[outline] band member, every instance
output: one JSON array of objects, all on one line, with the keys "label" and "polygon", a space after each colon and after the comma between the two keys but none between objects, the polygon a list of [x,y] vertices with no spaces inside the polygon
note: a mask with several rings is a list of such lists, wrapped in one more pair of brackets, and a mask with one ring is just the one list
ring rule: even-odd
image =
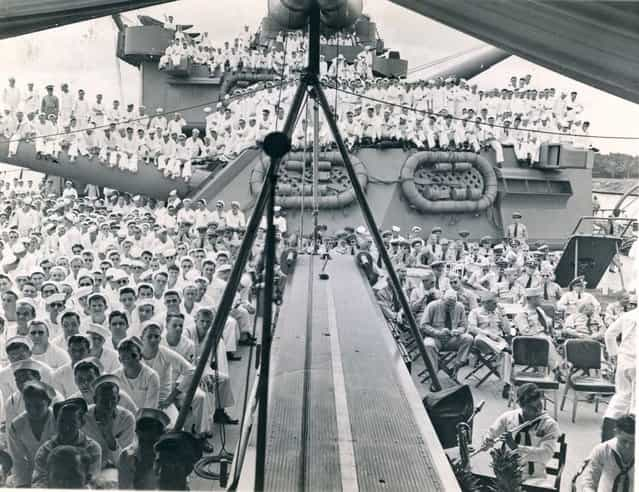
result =
[{"label": "band member", "polygon": [[582,481],[582,492],[624,492],[634,490],[635,425],[635,416],[630,414],[621,417],[616,422],[615,437],[596,446],[591,453],[588,459],[588,463]]},{"label": "band member", "polygon": [[[546,465],[552,459],[556,442],[560,435],[559,426],[555,420],[543,412],[543,394],[534,383],[526,383],[517,390],[517,401],[520,409],[510,410],[501,415],[489,429],[482,444],[482,448],[489,448],[493,446],[498,438],[502,438],[509,448],[518,452],[523,468],[522,472],[524,480],[535,478],[544,478],[546,474]],[[520,425],[530,421],[530,425],[521,428]],[[511,433],[515,428],[519,428],[519,432]]]}]

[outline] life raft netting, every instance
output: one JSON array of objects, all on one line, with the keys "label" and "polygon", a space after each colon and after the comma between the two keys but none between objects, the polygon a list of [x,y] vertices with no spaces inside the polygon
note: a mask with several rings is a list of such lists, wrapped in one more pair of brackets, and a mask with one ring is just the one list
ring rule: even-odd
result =
[{"label": "life raft netting", "polygon": [[[303,198],[305,207],[312,207],[313,193],[313,175],[312,152],[292,152],[279,168],[276,190],[276,204],[286,208],[300,207]],[[343,160],[338,152],[320,152],[318,166],[318,205],[319,209],[341,208],[354,202],[355,198]],[[267,163],[259,162],[253,170],[250,180],[250,190],[253,195],[257,195],[262,186],[267,169]],[[363,163],[355,157],[351,156],[355,172],[362,187],[366,189],[368,182],[368,173]]]},{"label": "life raft netting", "polygon": [[402,167],[400,175],[402,191],[410,206],[423,213],[476,213],[488,209],[495,201],[498,191],[497,176],[492,164],[480,155],[469,152],[419,152],[410,156]]},{"label": "life raft netting", "polygon": [[483,194],[484,186],[484,180],[480,172],[469,163],[460,162],[453,165],[449,163],[435,163],[432,167],[424,163],[419,166],[414,174],[414,182],[419,193],[426,198],[432,200],[465,199],[477,200]]}]

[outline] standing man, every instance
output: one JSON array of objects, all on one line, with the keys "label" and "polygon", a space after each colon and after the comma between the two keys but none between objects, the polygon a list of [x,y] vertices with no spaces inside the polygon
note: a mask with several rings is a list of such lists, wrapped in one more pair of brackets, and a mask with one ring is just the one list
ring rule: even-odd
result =
[{"label": "standing man", "polygon": [[6,109],[10,110],[12,114],[15,114],[21,101],[21,95],[20,91],[16,86],[16,80],[13,76],[9,78],[9,86],[4,88],[2,97],[2,101]]},{"label": "standing man", "polygon": [[528,239],[528,234],[526,226],[522,222],[522,213],[517,211],[512,214],[512,219],[515,221],[509,225],[507,229],[507,234],[506,236],[508,240],[516,239],[522,242],[526,242]]},{"label": "standing man", "polygon": [[[612,361],[616,365],[615,380],[615,393],[611,399],[604,415],[602,430],[602,442],[607,441],[613,437],[617,419],[636,408],[636,353],[637,331],[639,323],[639,310],[635,309],[624,314],[611,325],[607,329],[604,336],[606,348]],[[617,341],[621,335],[621,342]]]}]

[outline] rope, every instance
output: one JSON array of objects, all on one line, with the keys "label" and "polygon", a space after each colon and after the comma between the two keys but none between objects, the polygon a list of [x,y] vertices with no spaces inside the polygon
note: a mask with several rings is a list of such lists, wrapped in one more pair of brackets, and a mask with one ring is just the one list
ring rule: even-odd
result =
[{"label": "rope", "polygon": [[[341,65],[340,59],[339,57],[341,53],[340,46],[340,42],[341,36],[337,36],[337,52],[335,76],[335,86],[337,87],[338,85],[340,65]],[[334,114],[337,115],[338,113],[337,109],[338,101],[338,93],[339,92],[335,91],[334,108]]]},{"label": "rope", "polygon": [[[282,68],[280,76],[280,80],[284,80],[284,75],[287,64],[287,54],[288,32],[288,28],[285,32],[284,43],[283,49],[284,53]],[[284,84],[280,84],[279,93],[278,97],[277,110],[279,110],[280,106],[283,89]],[[279,118],[276,113],[275,130],[276,132],[278,128]],[[289,24],[290,22],[291,13],[289,10]]]},{"label": "rope", "polygon": [[[324,83],[320,83],[325,87],[329,88],[364,99],[385,105],[399,108],[426,115],[440,116],[436,112],[426,110],[422,110],[408,106],[383,100],[370,96],[363,95],[343,88],[335,87],[330,84]],[[585,137],[583,135],[545,130],[526,128],[507,127],[499,124],[490,125],[485,122],[472,122],[481,126],[487,126],[493,128],[498,128],[507,129],[512,131],[516,130],[542,134],[563,136],[566,137],[570,136],[575,137]],[[639,140],[639,136],[623,136],[601,135],[587,135],[588,138],[599,139],[628,140]],[[448,114],[453,120],[462,121],[470,121],[465,118],[459,117]]]}]

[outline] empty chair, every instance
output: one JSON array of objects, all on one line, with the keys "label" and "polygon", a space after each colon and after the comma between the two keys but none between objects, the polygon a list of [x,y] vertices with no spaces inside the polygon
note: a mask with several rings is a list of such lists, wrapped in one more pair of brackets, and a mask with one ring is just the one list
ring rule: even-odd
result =
[{"label": "empty chair", "polygon": [[573,390],[572,422],[575,422],[578,403],[580,400],[579,393],[595,394],[595,411],[598,410],[598,395],[615,393],[615,385],[600,375],[602,346],[598,341],[582,339],[572,339],[566,341],[564,346],[565,358],[570,368],[561,403],[562,411],[569,391]]}]

